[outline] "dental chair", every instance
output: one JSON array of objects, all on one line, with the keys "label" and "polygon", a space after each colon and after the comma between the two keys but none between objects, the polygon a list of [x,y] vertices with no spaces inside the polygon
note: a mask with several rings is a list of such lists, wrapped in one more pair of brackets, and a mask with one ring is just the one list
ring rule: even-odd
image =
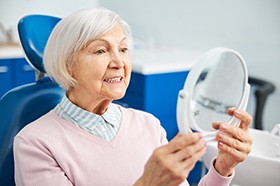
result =
[{"label": "dental chair", "polygon": [[273,93],[275,90],[275,85],[268,81],[254,77],[250,76],[249,79],[249,83],[251,86],[251,88],[249,102],[248,106],[252,106],[251,111],[249,107],[248,110],[248,111],[253,117],[253,119],[252,124],[253,124],[252,128],[258,129],[260,130],[264,130],[263,123],[263,111],[265,107],[265,104],[269,95]]},{"label": "dental chair", "polygon": [[61,19],[55,17],[40,15],[31,15],[22,18],[18,24],[18,30],[21,44],[28,61],[36,70],[36,82],[18,87],[12,89],[5,94],[0,99],[0,186],[15,186],[14,177],[13,141],[15,136],[23,127],[46,113],[56,106],[60,101],[65,92],[60,87],[48,77],[44,75],[45,72],[42,61],[43,52],[48,38],[55,25]]}]

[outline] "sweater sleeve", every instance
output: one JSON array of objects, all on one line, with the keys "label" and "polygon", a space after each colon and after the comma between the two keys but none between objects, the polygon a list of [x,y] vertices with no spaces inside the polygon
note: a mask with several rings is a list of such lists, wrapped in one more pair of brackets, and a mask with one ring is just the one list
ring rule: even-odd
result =
[{"label": "sweater sleeve", "polygon": [[21,186],[28,185],[26,186],[32,185],[49,186],[54,185],[58,185],[69,186],[73,185],[67,177],[64,172],[60,167],[52,156],[48,149],[41,144],[34,144],[27,141],[18,136],[14,139],[14,151],[15,173],[15,179],[16,185]]},{"label": "sweater sleeve", "polygon": [[215,158],[211,161],[211,165],[210,168],[208,172],[200,181],[198,185],[199,186],[229,186],[231,181],[233,178],[235,173],[233,173],[230,177],[226,177],[221,175],[215,170],[214,166],[214,162],[216,158]]}]

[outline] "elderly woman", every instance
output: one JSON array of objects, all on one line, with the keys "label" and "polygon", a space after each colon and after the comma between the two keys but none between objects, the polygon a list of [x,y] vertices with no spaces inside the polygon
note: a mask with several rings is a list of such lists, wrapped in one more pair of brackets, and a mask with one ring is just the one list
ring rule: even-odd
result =
[{"label": "elderly woman", "polygon": [[[47,74],[51,77],[65,89],[66,95],[58,105],[48,113],[25,127],[16,137],[14,143],[15,171],[15,177],[17,185],[63,185],[76,185],[81,186],[102,185],[106,186],[113,185],[165,185],[188,185],[186,178],[196,163],[204,154],[206,150],[206,143],[199,132],[186,135],[178,135],[168,143],[165,131],[161,126],[159,120],[150,114],[134,109],[124,108],[111,102],[123,97],[129,84],[131,71],[132,38],[129,26],[114,12],[104,9],[86,9],[73,14],[60,21],[51,34],[46,46],[44,54],[44,64]],[[208,174],[203,177],[198,185],[228,185],[233,177],[235,166],[244,160],[250,151],[252,141],[248,133],[248,128],[252,118],[246,112],[237,110],[229,110],[228,113],[240,119],[241,123],[239,129],[225,123],[216,123],[212,126],[221,131],[217,135],[219,154],[213,161]]]}]

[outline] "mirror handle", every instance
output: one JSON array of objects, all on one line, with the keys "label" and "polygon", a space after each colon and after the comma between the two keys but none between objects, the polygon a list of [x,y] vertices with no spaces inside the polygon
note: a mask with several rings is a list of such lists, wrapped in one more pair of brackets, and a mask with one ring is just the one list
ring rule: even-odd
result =
[{"label": "mirror handle", "polygon": [[[249,98],[250,92],[250,85],[247,83],[245,87],[244,94],[241,101],[240,102],[238,109],[241,110],[246,110]],[[240,120],[233,116],[228,123],[234,126],[238,127],[240,123]]]},{"label": "mirror handle", "polygon": [[240,103],[239,109],[244,110],[246,110],[249,98],[250,92],[250,85],[247,83],[245,87],[244,94],[244,95]]},{"label": "mirror handle", "polygon": [[216,133],[219,131],[215,130],[217,131],[214,131],[210,133],[202,133],[203,135],[203,139],[207,142],[216,141]]},{"label": "mirror handle", "polygon": [[190,128],[187,126],[190,126],[186,123],[188,123],[187,118],[189,118],[187,115],[188,111],[191,109],[186,107],[190,107],[190,97],[187,92],[183,89],[179,91],[178,96],[177,105],[177,109],[176,114],[179,131],[182,135],[184,135],[192,132]]}]

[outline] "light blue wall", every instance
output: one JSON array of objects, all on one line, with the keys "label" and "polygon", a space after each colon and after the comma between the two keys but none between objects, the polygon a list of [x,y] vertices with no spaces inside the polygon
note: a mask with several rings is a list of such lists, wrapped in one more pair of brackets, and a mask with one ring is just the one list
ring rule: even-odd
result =
[{"label": "light blue wall", "polygon": [[[79,9],[87,7],[93,7],[99,5],[112,9],[119,13],[132,27],[135,39],[147,42],[151,42],[158,45],[182,47],[204,51],[217,46],[224,46],[236,49],[243,55],[247,62],[250,75],[262,78],[273,82],[277,87],[276,91],[268,100],[264,114],[264,121],[266,130],[271,130],[276,123],[280,123],[280,44],[280,0],[226,0],[217,0],[213,1],[207,0],[198,0],[194,1],[188,0],[143,0],[139,1],[117,0],[48,0],[0,0],[0,21],[7,28],[12,28],[14,31],[15,39],[17,39],[16,24],[21,17],[27,14],[34,13],[49,14],[63,17]],[[4,36],[0,34],[0,42]]]},{"label": "light blue wall", "polygon": [[132,26],[134,37],[138,40],[149,42],[153,41],[157,45],[182,47],[204,51],[217,46],[223,46],[235,49],[241,53],[247,62],[248,68],[250,75],[265,79],[271,81],[277,86],[277,90],[273,95],[269,97],[264,113],[264,119],[265,129],[270,131],[276,123],[280,123],[280,23],[280,0],[218,0],[213,1],[207,0],[198,0],[194,1],[188,0],[143,0],[139,1],[117,0],[100,0],[99,5],[104,6],[117,12]]},{"label": "light blue wall", "polygon": [[[88,7],[97,7],[97,0],[0,0],[0,21],[6,29],[11,28],[13,29],[14,33],[15,40],[18,39],[17,36],[16,26],[20,18],[28,14],[47,14],[56,16],[63,17],[72,13],[77,10]],[[2,33],[0,31],[0,41],[4,40]]]}]

